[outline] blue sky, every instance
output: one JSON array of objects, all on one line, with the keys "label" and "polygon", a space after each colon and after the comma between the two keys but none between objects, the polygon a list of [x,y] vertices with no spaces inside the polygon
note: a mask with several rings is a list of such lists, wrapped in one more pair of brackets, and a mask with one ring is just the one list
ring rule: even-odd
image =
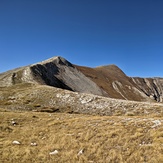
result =
[{"label": "blue sky", "polygon": [[128,76],[153,77],[163,77],[163,9],[163,0],[78,0],[0,0],[0,73],[14,68],[31,64],[56,56],[62,56],[72,63],[91,67],[95,67],[100,65],[115,64],[121,68]]}]

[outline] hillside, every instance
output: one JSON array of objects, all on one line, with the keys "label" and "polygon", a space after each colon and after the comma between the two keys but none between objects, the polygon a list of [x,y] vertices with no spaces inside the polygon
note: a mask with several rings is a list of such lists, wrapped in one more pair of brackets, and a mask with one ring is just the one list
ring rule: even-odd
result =
[{"label": "hillside", "polygon": [[140,102],[124,100],[110,98],[108,97],[99,96],[91,94],[81,93],[71,91],[53,87],[44,85],[32,84],[19,84],[12,86],[0,88],[0,107],[15,111],[15,110],[34,111],[55,112],[78,113],[82,114],[101,115],[109,115],[107,116],[114,115],[153,115],[162,116],[163,103],[156,103]]}]

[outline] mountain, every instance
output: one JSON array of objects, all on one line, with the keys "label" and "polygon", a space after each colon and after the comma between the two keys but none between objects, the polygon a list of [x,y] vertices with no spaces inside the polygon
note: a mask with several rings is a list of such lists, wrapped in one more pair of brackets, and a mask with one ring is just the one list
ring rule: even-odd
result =
[{"label": "mountain", "polygon": [[115,65],[110,65],[93,68],[75,65],[71,63],[65,59],[59,56],[57,56],[41,62],[27,66],[11,70],[0,74],[0,87],[8,87],[18,85],[24,83],[28,83],[38,85],[45,85],[60,88],[71,91],[76,92],[91,94],[113,98],[118,99],[132,100],[135,101],[162,102],[163,98],[163,78],[135,78],[129,77],[120,69]]},{"label": "mountain", "polygon": [[69,90],[77,92],[90,93],[98,95],[102,95],[106,93],[95,84],[92,80],[88,78],[68,61],[61,57],[54,57],[39,63],[33,64],[29,66],[23,67],[16,69],[0,74],[0,85],[3,86],[9,86],[22,83],[32,83],[36,84],[47,85],[55,87]]},{"label": "mountain", "polygon": [[0,128],[0,143],[1,153],[0,162],[163,162],[162,152],[163,138],[162,140],[163,130],[163,107],[162,98],[163,78],[135,78],[129,77],[120,69],[115,65],[109,65],[92,68],[75,65],[61,57],[55,57],[45,61],[8,71],[0,74],[0,117],[1,121]]}]

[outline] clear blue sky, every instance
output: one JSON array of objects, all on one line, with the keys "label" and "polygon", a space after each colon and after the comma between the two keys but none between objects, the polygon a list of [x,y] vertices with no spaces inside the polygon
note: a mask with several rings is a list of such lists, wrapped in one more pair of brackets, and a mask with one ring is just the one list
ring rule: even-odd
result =
[{"label": "clear blue sky", "polygon": [[163,77],[163,0],[0,0],[0,72],[38,62],[58,55],[63,57],[75,64],[83,65],[92,67],[109,64],[115,64],[118,66],[129,76],[151,77],[158,76]]}]

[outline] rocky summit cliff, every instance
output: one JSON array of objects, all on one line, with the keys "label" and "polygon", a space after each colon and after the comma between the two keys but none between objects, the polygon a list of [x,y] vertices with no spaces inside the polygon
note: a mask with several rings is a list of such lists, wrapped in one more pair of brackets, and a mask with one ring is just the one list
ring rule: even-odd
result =
[{"label": "rocky summit cliff", "polygon": [[41,62],[27,66],[11,70],[0,74],[0,87],[8,87],[18,85],[23,83],[27,83],[39,85],[48,85],[48,86],[60,88],[72,91],[103,96],[117,99],[121,99],[138,101],[159,102],[163,102],[163,78],[135,78],[129,77],[121,70],[115,65],[102,66],[94,68],[92,68],[75,65],[71,63],[65,59],[61,57],[57,56]]}]

